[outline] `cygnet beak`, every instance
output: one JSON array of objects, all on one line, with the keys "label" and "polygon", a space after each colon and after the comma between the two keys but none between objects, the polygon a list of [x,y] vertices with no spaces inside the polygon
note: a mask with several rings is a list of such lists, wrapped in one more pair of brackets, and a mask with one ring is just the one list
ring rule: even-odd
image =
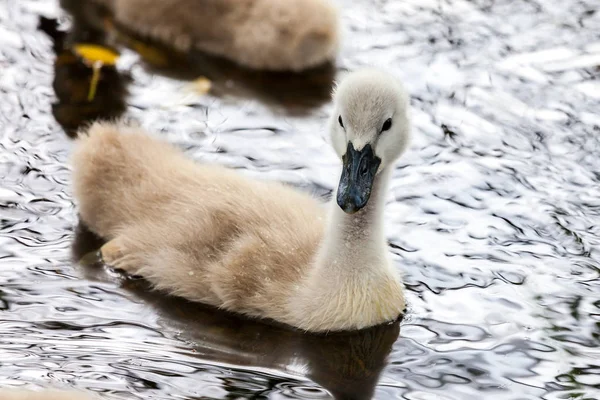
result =
[{"label": "cygnet beak", "polygon": [[347,150],[343,157],[343,168],[338,190],[337,195],[337,203],[347,214],[352,214],[358,211],[366,205],[369,199],[377,170],[381,162],[380,158],[376,157],[370,144],[368,144],[360,151],[355,150],[353,144],[349,141]]}]

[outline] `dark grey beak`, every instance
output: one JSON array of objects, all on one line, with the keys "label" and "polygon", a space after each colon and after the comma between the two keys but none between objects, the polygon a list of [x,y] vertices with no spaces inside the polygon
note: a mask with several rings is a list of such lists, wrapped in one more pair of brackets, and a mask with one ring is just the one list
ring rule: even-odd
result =
[{"label": "dark grey beak", "polygon": [[347,150],[343,157],[343,169],[337,194],[337,203],[345,212],[351,214],[357,212],[366,205],[369,199],[377,170],[381,162],[380,158],[376,157],[370,144],[368,144],[360,151],[355,150],[351,142],[348,142]]}]

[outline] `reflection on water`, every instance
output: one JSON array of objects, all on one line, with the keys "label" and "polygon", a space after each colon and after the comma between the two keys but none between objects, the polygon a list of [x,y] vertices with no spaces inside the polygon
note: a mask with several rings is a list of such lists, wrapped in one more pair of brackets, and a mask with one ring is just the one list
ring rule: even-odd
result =
[{"label": "reflection on water", "polygon": [[[413,96],[414,142],[395,172],[385,217],[390,249],[408,287],[409,314],[402,323],[345,336],[311,336],[220,313],[145,290],[144,284],[97,265],[90,254],[80,264],[72,261],[71,248],[75,242],[76,257],[99,244],[74,228],[78,224],[71,193],[68,159],[72,142],[66,135],[91,118],[124,115],[176,143],[197,160],[228,165],[247,175],[286,182],[325,196],[336,181],[338,163],[323,140],[333,68],[298,76],[272,75],[246,71],[200,55],[176,55],[134,38],[121,27],[111,28],[109,17],[74,0],[60,2],[75,18],[65,18],[53,0],[0,1],[0,340],[0,385],[62,385],[91,390],[111,399],[255,399],[368,398],[372,393],[376,399],[600,399],[599,363],[600,355],[600,233],[599,110],[600,18],[596,0],[500,1],[341,1],[346,40],[338,68],[352,68],[371,63],[388,66],[402,77]],[[95,99],[86,103],[91,71],[68,53],[73,43],[82,41],[115,47],[123,54],[115,69],[105,68]],[[189,91],[190,79],[207,76],[214,82],[209,95]]]}]

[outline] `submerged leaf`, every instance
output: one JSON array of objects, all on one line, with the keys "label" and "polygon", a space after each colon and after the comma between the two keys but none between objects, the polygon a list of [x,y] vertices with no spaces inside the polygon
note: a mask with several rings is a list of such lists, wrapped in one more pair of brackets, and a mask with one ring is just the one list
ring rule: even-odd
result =
[{"label": "submerged leaf", "polygon": [[168,60],[166,55],[161,51],[157,48],[152,46],[136,40],[132,40],[131,45],[136,52],[147,62],[153,65],[158,66],[164,66],[168,65]]},{"label": "submerged leaf", "polygon": [[110,18],[104,18],[104,26],[107,32],[135,51],[147,62],[153,65],[161,67],[168,65],[168,58],[166,54],[158,48],[150,44],[145,43],[133,37],[126,33],[119,30]]}]

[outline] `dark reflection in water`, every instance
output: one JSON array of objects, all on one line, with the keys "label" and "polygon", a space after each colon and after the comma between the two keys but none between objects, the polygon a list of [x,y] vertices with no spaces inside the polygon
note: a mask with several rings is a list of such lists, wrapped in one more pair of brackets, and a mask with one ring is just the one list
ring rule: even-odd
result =
[{"label": "dark reflection in water", "polygon": [[74,137],[78,129],[94,120],[112,120],[121,116],[126,109],[127,84],[130,78],[123,73],[118,71],[115,65],[104,65],[100,70],[95,96],[90,101],[88,97],[92,83],[94,71],[91,65],[87,65],[74,51],[72,46],[77,43],[87,43],[107,46],[104,32],[80,22],[79,18],[74,18],[73,28],[67,33],[59,30],[56,20],[43,17],[40,20],[40,29],[52,38],[55,53],[53,89],[58,99],[52,106],[52,112],[56,120],[70,137]]},{"label": "dark reflection in water", "polygon": [[151,66],[149,71],[182,80],[190,80],[200,76],[205,76],[212,80],[214,88],[211,93],[216,96],[223,96],[232,95],[249,98],[259,99],[265,102],[281,106],[289,113],[302,115],[328,101],[331,95],[333,79],[336,71],[330,64],[301,73],[281,72],[262,72],[241,68],[231,62],[204,54],[195,53],[186,58],[175,55],[168,56],[172,61],[169,67]]},{"label": "dark reflection in water", "polygon": [[[122,286],[142,300],[144,305],[154,309],[164,325],[182,332],[182,338],[189,341],[199,358],[233,365],[286,371],[291,367],[325,388],[337,399],[371,399],[380,375],[391,349],[399,334],[399,321],[355,332],[315,335],[246,318],[171,296],[162,295],[152,290],[143,279],[122,279]],[[103,242],[80,223],[77,227],[73,248],[74,262],[84,259],[81,265],[87,278],[93,280],[110,280],[96,253]],[[230,393],[229,398],[255,394],[250,390],[245,392],[240,386],[233,382],[225,387]],[[275,379],[273,385],[279,380]]]}]

